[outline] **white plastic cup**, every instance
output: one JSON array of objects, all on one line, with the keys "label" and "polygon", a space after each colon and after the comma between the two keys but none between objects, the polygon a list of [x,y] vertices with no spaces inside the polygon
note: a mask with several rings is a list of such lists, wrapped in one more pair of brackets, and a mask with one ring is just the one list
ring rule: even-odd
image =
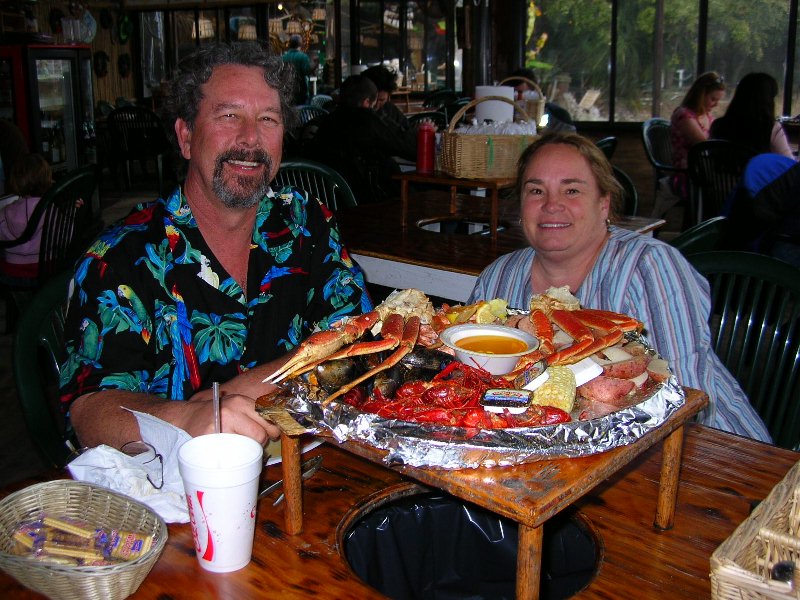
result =
[{"label": "white plastic cup", "polygon": [[231,572],[245,567],[251,560],[254,535],[258,484],[263,462],[263,448],[255,440],[241,435],[225,433],[216,433],[196,437],[184,443],[178,453],[180,473],[184,484],[197,558],[202,569],[214,572]]}]

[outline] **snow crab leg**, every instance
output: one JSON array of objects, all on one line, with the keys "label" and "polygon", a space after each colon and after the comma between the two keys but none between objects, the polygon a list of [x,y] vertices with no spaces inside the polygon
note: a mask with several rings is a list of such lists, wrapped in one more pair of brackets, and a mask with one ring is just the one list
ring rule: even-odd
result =
[{"label": "snow crab leg", "polygon": [[263,380],[266,383],[277,383],[288,377],[292,376],[298,372],[302,373],[305,367],[312,368],[321,362],[328,359],[343,347],[356,341],[380,320],[380,315],[376,310],[347,320],[343,320],[339,326],[333,329],[318,332],[313,334],[300,344],[296,353],[282,366]]},{"label": "snow crab leg", "polygon": [[380,372],[387,370],[397,364],[406,355],[413,350],[419,336],[420,320],[419,316],[411,316],[405,322],[402,335],[397,344],[398,348],[384,361],[380,364],[342,387],[334,393],[328,396],[322,403],[327,404],[334,399],[343,395],[361,383]]}]

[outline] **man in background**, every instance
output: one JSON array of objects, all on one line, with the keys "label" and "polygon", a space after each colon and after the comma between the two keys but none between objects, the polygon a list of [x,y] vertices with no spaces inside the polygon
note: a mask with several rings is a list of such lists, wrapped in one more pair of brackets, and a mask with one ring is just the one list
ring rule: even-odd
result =
[{"label": "man in background", "polygon": [[305,104],[308,100],[308,78],[314,71],[311,60],[308,55],[301,50],[302,42],[302,37],[297,34],[292,34],[289,39],[288,49],[282,56],[282,60],[293,67],[296,75],[294,93],[294,101],[295,105]]},{"label": "man in background", "polygon": [[397,88],[395,73],[383,65],[376,65],[365,70],[362,75],[370,79],[377,86],[377,94],[375,108],[378,115],[383,119],[393,124],[403,130],[410,129],[410,125],[404,113],[393,103],[391,98],[392,94]]},{"label": "man in background", "polygon": [[348,77],[343,83],[338,94],[338,105],[332,113],[319,117],[317,131],[303,150],[306,157],[328,165],[340,173],[350,185],[358,203],[378,202],[394,197],[399,197],[399,184],[391,179],[393,174],[400,171],[394,156],[411,161],[416,161],[416,132],[414,128],[402,129],[388,119],[382,119],[374,109],[378,93],[376,85],[367,77],[362,74]]}]

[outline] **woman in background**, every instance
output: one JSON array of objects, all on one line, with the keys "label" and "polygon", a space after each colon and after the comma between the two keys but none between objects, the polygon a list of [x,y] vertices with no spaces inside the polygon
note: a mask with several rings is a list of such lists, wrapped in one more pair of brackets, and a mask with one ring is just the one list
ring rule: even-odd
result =
[{"label": "woman in background", "polygon": [[[52,171],[48,162],[40,154],[28,154],[21,157],[15,162],[10,174],[8,191],[17,194],[19,198],[0,212],[0,240],[12,240],[21,236],[42,196],[52,184]],[[42,223],[40,222],[35,232],[29,241],[6,249],[0,262],[0,275],[16,279],[30,279],[38,276],[39,247],[41,239]]]},{"label": "woman in background", "polygon": [[[694,144],[708,139],[713,119],[712,111],[724,96],[725,84],[722,76],[715,72],[707,72],[698,77],[691,86],[680,105],[676,108],[671,117],[671,138],[673,154],[673,166],[685,170],[688,166],[688,156],[689,150]],[[674,174],[670,183],[673,192],[681,198],[688,198],[687,176],[683,173]]]},{"label": "woman in background", "polygon": [[751,73],[744,76],[736,87],[733,97],[724,116],[716,119],[711,127],[711,138],[729,140],[752,148],[755,154],[768,153],[780,154],[789,158],[794,158],[785,132],[781,124],[776,120],[775,109],[775,102],[778,92],[778,82],[767,73]]}]

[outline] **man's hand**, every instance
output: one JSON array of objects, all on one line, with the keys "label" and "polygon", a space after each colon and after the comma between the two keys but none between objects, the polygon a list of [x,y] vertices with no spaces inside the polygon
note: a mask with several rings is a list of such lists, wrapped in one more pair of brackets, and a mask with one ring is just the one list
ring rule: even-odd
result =
[{"label": "man's hand", "polygon": [[[271,439],[276,439],[280,437],[280,429],[272,423],[267,421],[255,411],[255,401],[250,397],[239,394],[226,394],[222,393],[220,400],[220,416],[222,431],[226,433],[234,433],[250,437],[264,445]],[[184,428],[192,437],[214,432],[213,400],[209,396],[209,391],[205,390],[195,395],[187,404],[193,408],[186,411],[186,422]]]}]

